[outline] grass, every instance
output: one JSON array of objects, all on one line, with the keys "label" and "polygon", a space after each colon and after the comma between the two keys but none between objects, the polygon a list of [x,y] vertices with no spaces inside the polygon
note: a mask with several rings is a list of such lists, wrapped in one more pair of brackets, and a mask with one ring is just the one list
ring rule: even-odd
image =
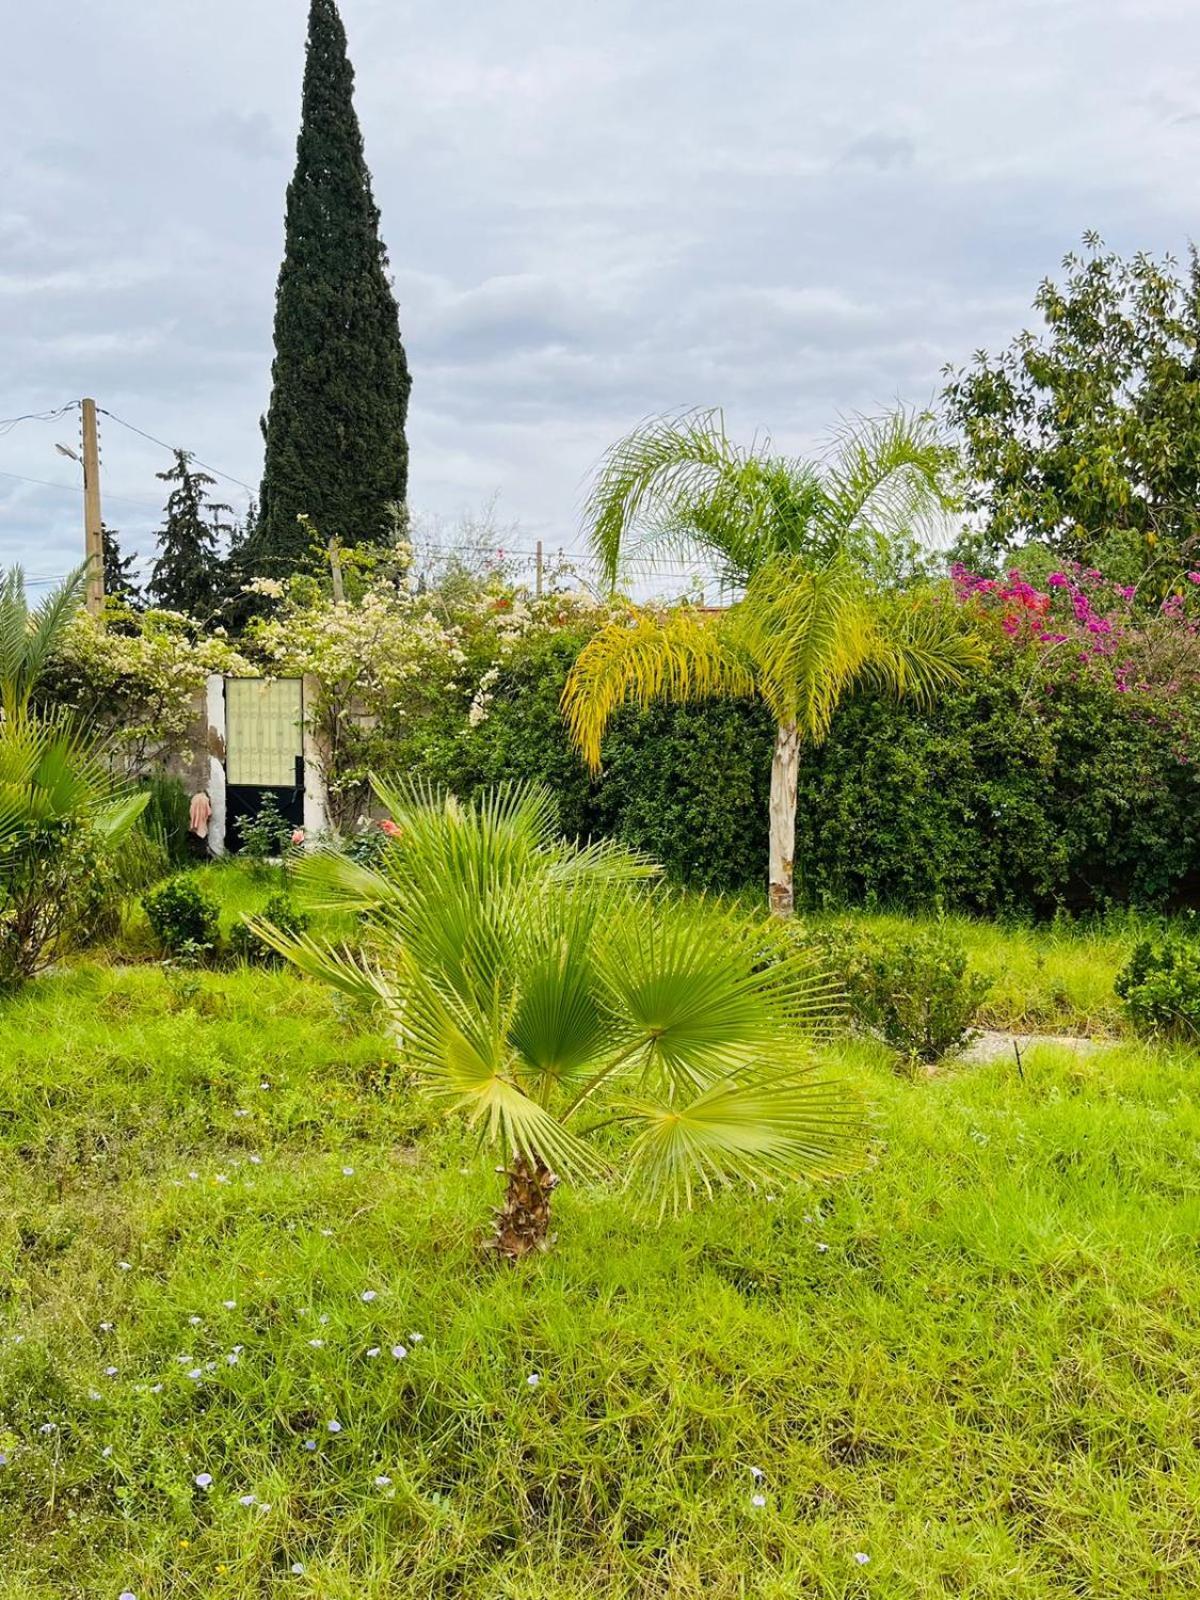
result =
[{"label": "grass", "polygon": [[[1041,925],[1016,922],[1007,924],[951,915],[937,924],[950,930],[966,949],[971,965],[988,974],[994,982],[979,1017],[979,1025],[1021,1032],[1113,1033],[1121,1030],[1122,1020],[1112,983],[1138,933],[1139,923],[1132,917]],[[827,920],[848,921],[891,934],[934,924],[934,919],[881,914],[854,913]]]},{"label": "grass", "polygon": [[[476,1248],[498,1189],[492,1162],[412,1090],[372,1021],[286,971],[198,973],[95,962],[42,980],[0,1010],[0,1451],[0,1598],[19,1600],[228,1600],[282,1596],[305,1600],[554,1600],[989,1597],[1174,1597],[1200,1592],[1200,1116],[1195,1089],[1200,1057],[1123,1042],[1087,1057],[1047,1046],[1011,1061],[905,1082],[875,1046],[846,1042],[838,1064],[874,1107],[871,1156],[858,1176],[825,1189],[733,1196],[654,1230],[614,1188],[559,1192],[557,1249],[516,1271],[486,1264]],[[1023,1002],[1047,1020],[1111,1015],[1098,973],[1115,962],[1120,938],[966,928],[980,962],[1000,965],[1006,1021]],[[228,906],[252,910],[272,888],[227,871],[213,876]]]}]

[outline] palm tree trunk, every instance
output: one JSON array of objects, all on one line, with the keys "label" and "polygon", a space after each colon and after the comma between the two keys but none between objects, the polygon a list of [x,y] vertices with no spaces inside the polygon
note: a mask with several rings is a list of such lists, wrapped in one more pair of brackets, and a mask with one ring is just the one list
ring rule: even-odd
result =
[{"label": "palm tree trunk", "polygon": [[799,750],[799,736],[796,723],[779,723],[772,761],[769,813],[769,900],[771,914],[781,917],[791,916],[794,908],[793,882]]},{"label": "palm tree trunk", "polygon": [[545,1251],[553,1241],[549,1233],[551,1196],[559,1181],[540,1158],[517,1154],[506,1172],[507,1181],[505,1203],[495,1214],[495,1234],[488,1247],[511,1260],[517,1260],[534,1251]]}]

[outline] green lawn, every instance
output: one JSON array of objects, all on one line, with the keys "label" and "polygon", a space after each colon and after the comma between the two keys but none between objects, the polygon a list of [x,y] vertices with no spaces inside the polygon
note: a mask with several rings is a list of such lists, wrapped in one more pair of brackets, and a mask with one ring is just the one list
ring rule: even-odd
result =
[{"label": "green lawn", "polygon": [[[200,973],[96,962],[42,980],[0,1010],[0,1260],[0,1598],[11,1600],[295,1596],[299,1600],[586,1600],[670,1596],[741,1600],[823,1597],[1183,1597],[1200,1591],[1200,1056],[1122,1042],[1084,1058],[1054,1046],[994,1064],[907,1082],[876,1047],[847,1042],[837,1064],[873,1107],[873,1142],[863,1171],[831,1188],[736,1196],[655,1229],[612,1188],[560,1193],[557,1249],[516,1271],[482,1261],[476,1248],[498,1189],[492,1163],[411,1089],[371,1020],[287,972]],[[1003,1025],[1110,1026],[1121,935],[1009,932],[963,923],[974,957],[999,976],[991,1013]],[[229,870],[210,873],[231,910],[258,906],[272,887]],[[129,957],[146,947],[135,918],[119,947]]]}]

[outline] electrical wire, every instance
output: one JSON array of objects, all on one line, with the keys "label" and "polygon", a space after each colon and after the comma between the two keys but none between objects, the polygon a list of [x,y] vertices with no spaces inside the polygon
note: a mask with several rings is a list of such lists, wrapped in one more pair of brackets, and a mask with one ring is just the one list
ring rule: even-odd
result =
[{"label": "electrical wire", "polygon": [[73,400],[55,409],[42,412],[28,413],[5,419],[0,419],[0,436],[8,435],[19,423],[26,421],[51,421],[80,406],[81,402],[77,400]]},{"label": "electrical wire", "polygon": [[[0,470],[0,477],[19,482],[71,493],[78,496],[84,493],[83,486],[48,480],[43,480]],[[151,507],[157,511],[162,509],[159,501],[146,497],[137,497],[119,494],[115,495],[105,492],[103,503],[108,504],[141,507]]]},{"label": "electrical wire", "polygon": [[[98,412],[121,426],[174,455],[179,453],[179,447],[174,446],[131,423],[105,408],[97,407]],[[189,456],[190,461],[200,468],[213,474],[219,478],[237,485],[253,498],[255,491],[251,486],[235,476],[224,472],[194,456]]]}]

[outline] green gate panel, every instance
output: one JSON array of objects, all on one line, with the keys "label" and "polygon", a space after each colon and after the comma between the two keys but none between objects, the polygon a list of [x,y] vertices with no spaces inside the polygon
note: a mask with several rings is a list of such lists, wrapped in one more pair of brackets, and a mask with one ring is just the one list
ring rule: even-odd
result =
[{"label": "green gate panel", "polygon": [[303,719],[302,684],[300,679],[227,679],[225,687],[226,733],[226,776],[228,784],[269,787],[283,787],[295,784],[296,758],[303,754]]}]

